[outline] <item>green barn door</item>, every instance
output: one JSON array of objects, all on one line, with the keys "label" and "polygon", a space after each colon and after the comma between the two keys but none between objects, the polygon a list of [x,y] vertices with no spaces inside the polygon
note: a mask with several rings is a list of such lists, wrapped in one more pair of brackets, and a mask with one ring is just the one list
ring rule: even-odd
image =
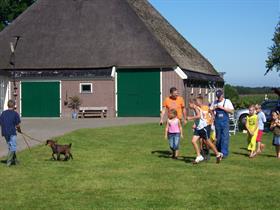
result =
[{"label": "green barn door", "polygon": [[137,70],[118,70],[117,83],[118,112],[118,117],[133,117],[131,116],[142,117],[148,116],[153,117],[158,117],[160,113],[160,71],[155,69],[144,70],[142,69]]},{"label": "green barn door", "polygon": [[21,103],[22,117],[60,117],[60,82],[21,82]]}]

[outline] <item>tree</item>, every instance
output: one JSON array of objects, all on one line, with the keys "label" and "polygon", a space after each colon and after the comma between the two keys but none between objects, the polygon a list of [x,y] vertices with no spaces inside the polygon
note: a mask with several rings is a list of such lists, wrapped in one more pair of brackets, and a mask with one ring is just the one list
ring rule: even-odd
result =
[{"label": "tree", "polygon": [[265,74],[266,74],[274,69],[278,72],[280,69],[280,21],[279,21],[275,29],[274,36],[272,40],[273,41],[273,45],[269,48],[268,57],[268,58],[266,61],[266,68],[267,70]]},{"label": "tree", "polygon": [[234,87],[228,84],[227,83],[224,87],[225,94],[225,98],[228,98],[232,101],[237,101],[239,99],[239,95],[237,89]]},{"label": "tree", "polygon": [[0,0],[0,31],[17,17],[26,9],[37,0]]}]

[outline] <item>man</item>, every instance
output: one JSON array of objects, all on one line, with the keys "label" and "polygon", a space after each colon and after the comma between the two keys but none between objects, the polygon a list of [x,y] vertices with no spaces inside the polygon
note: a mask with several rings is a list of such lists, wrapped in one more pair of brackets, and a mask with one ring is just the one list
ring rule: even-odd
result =
[{"label": "man", "polygon": [[178,91],[176,87],[171,87],[170,90],[170,96],[165,99],[163,103],[163,108],[161,114],[160,121],[160,125],[164,124],[163,123],[163,119],[166,111],[169,112],[169,110],[174,109],[177,111],[177,116],[182,122],[183,118],[182,120],[183,116],[184,118],[183,124],[185,125],[187,121],[185,105],[184,100],[181,96],[180,98]]},{"label": "man", "polygon": [[16,158],[16,136],[17,138],[16,130],[21,133],[20,122],[20,118],[17,112],[13,110],[15,109],[15,103],[13,100],[9,100],[8,103],[8,110],[6,110],[1,114],[0,119],[0,123],[2,132],[2,136],[5,138],[8,145],[8,151],[9,149],[7,160],[7,166],[11,166],[13,164],[17,164],[18,162]]},{"label": "man", "polygon": [[223,91],[221,90],[217,90],[216,93],[217,100],[211,105],[211,110],[214,112],[215,116],[214,122],[215,126],[216,134],[216,140],[217,138],[216,146],[219,152],[223,153],[224,157],[227,157],[229,153],[228,149],[229,143],[229,114],[233,114],[234,110],[234,108],[230,100],[224,98]]}]

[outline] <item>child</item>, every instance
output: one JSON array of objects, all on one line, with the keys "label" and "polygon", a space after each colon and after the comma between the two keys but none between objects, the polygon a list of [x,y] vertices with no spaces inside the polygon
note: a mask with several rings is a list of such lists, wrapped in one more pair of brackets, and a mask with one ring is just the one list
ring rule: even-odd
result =
[{"label": "child", "polygon": [[[196,103],[199,108],[200,108],[203,113],[203,115],[206,121],[207,125],[206,127],[207,135],[210,139],[211,130],[211,126],[213,122],[212,114],[208,105],[205,105],[203,102],[203,98],[204,97],[200,96],[196,98]],[[206,140],[200,139],[200,145],[201,153],[202,155],[205,160],[210,160],[210,154],[209,147],[205,141]]]},{"label": "child", "polygon": [[165,135],[166,140],[168,137],[170,149],[172,150],[172,158],[177,159],[179,154],[179,151],[180,137],[183,138],[183,133],[182,126],[180,121],[177,117],[177,112],[175,109],[171,109],[168,113],[168,119],[166,124]]},{"label": "child", "polygon": [[2,136],[4,136],[8,145],[8,151],[9,149],[7,160],[7,166],[11,166],[13,164],[17,164],[18,162],[16,156],[16,136],[17,138],[16,129],[21,134],[20,121],[21,123],[20,118],[18,113],[14,111],[15,106],[15,102],[13,100],[9,100],[8,103],[8,110],[6,110],[1,114],[0,119],[0,123],[2,131]]},{"label": "child", "polygon": [[272,111],[272,119],[270,128],[273,132],[274,135],[273,140],[273,145],[275,146],[276,152],[276,158],[280,158],[280,124],[279,115],[278,111],[274,111],[273,113]]},{"label": "child", "polygon": [[256,140],[257,144],[257,154],[261,153],[264,149],[265,145],[263,144],[262,143],[262,138],[264,127],[264,123],[266,122],[266,118],[264,113],[262,112],[260,104],[259,106],[257,103],[255,107],[258,118],[258,132]]},{"label": "child", "polygon": [[201,109],[197,104],[196,98],[195,100],[190,100],[189,105],[190,109],[194,110],[195,114],[193,117],[189,116],[188,115],[187,120],[194,120],[195,123],[194,128],[194,134],[192,139],[192,143],[197,155],[196,159],[195,159],[194,163],[198,163],[204,160],[203,156],[201,155],[200,150],[197,144],[197,141],[201,138],[206,141],[207,146],[209,146],[214,152],[216,156],[217,163],[221,163],[220,162],[223,156],[223,154],[218,152],[214,144],[210,141],[210,137],[208,136],[206,128],[207,126],[207,122]]},{"label": "child", "polygon": [[249,158],[253,158],[256,154],[256,140],[258,132],[258,118],[256,114],[255,113],[255,106],[253,105],[252,104],[249,108],[249,114],[246,118],[246,124],[245,126],[248,132],[248,148],[247,148],[249,152]]}]

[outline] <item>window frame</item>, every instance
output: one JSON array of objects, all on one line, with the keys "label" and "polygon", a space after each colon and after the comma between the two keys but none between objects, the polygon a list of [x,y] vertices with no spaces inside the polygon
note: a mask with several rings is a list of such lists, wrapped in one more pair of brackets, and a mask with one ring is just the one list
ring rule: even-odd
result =
[{"label": "window frame", "polygon": [[[86,83],[80,83],[80,91],[78,91],[82,94],[92,94],[93,92],[93,84],[88,82]],[[83,88],[81,88],[85,85],[89,85],[90,87],[90,91],[83,91]]]}]

